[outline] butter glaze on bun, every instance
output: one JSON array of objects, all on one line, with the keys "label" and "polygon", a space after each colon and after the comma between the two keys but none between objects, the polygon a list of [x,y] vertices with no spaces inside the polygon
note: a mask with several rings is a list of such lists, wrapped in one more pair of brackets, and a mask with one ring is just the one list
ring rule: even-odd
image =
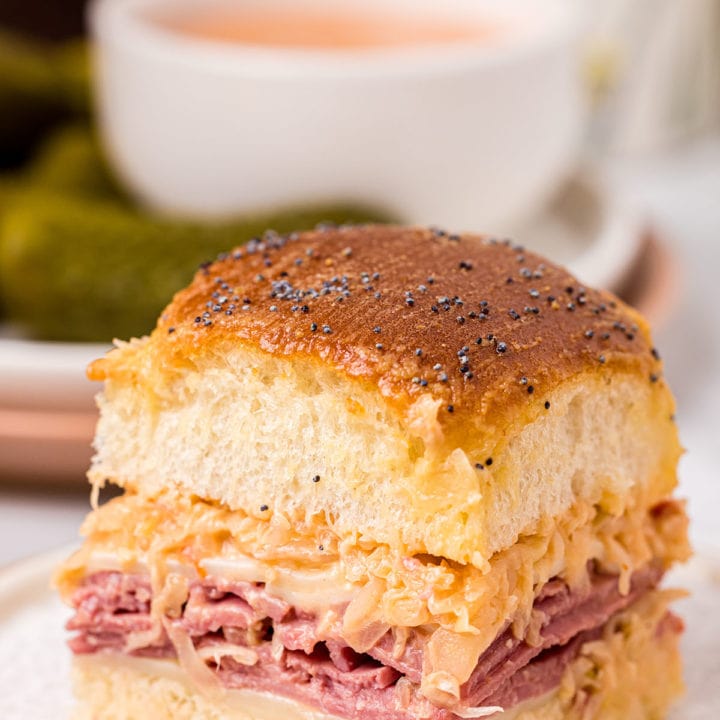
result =
[{"label": "butter glaze on bun", "polygon": [[379,226],[338,226],[284,237],[269,234],[201,268],[190,286],[176,295],[150,337],[125,343],[90,367],[90,378],[105,381],[91,481],[99,485],[107,480],[149,495],[172,486],[260,517],[281,512],[297,527],[320,515],[338,537],[358,537],[412,554],[426,553],[482,567],[491,555],[562,515],[579,499],[613,514],[659,501],[672,490],[680,448],[672,416],[675,409],[644,319],[614,296],[584,287],[565,270],[507,242],[428,229]]}]

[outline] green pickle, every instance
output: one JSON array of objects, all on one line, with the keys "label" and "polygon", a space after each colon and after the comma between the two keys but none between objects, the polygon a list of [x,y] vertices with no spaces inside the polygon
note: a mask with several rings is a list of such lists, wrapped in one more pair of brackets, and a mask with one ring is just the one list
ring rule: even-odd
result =
[{"label": "green pickle", "polygon": [[134,203],[115,178],[101,151],[99,143],[94,130],[85,124],[74,124],[62,128],[53,133],[41,145],[33,161],[25,170],[23,177],[29,189],[40,190],[72,195],[80,198],[93,199],[102,199],[132,207]]},{"label": "green pickle", "polygon": [[188,283],[199,264],[270,229],[281,233],[311,228],[321,222],[380,221],[387,219],[382,213],[343,205],[304,208],[273,213],[261,213],[224,222],[187,221],[152,215],[138,207],[114,178],[100,150],[93,131],[86,125],[74,125],[57,130],[41,147],[31,165],[0,189],[0,305],[7,321],[31,337],[48,340],[101,341],[142,335],[152,330],[157,317],[176,291]]},{"label": "green pickle", "polygon": [[320,222],[366,221],[379,217],[358,209],[342,206],[299,210],[253,217],[220,224],[196,223],[153,218],[108,202],[44,192],[29,192],[5,214],[0,237],[0,288],[2,303],[9,318],[35,337],[51,340],[100,341],[143,335],[152,329],[160,312],[176,291],[188,283],[199,264],[272,228],[280,233],[309,228]]},{"label": "green pickle", "polygon": [[60,92],[65,104],[74,116],[89,119],[91,115],[93,105],[91,88],[92,84],[91,73],[90,50],[87,42],[83,39],[75,39],[63,43],[54,50],[54,57]]}]

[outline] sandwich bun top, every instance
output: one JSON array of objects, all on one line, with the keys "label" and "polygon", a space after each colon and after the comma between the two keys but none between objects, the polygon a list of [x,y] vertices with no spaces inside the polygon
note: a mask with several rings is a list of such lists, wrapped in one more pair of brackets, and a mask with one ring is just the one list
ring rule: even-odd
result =
[{"label": "sandwich bun top", "polygon": [[90,366],[89,377],[106,381],[91,478],[154,492],[170,484],[234,508],[265,508],[269,514],[283,512],[295,525],[322,516],[337,534],[358,533],[375,542],[477,564],[582,500],[617,514],[629,505],[653,503],[672,491],[680,448],[672,418],[674,407],[645,319],[611,294],[584,287],[568,271],[507,241],[416,227],[369,225],[329,227],[283,237],[270,232],[200,268],[190,286],[176,294],[150,337],[123,345]]},{"label": "sandwich bun top", "polygon": [[[566,270],[510,242],[473,235],[457,235],[425,228],[368,225],[332,227],[286,236],[267,234],[199,269],[191,285],[177,294],[160,318],[153,336],[153,347],[172,364],[204,354],[212,347],[241,343],[284,357],[310,357],[375,386],[393,404],[408,405],[424,394],[441,400],[445,410],[437,415],[442,426],[464,425],[470,417],[477,423],[516,411],[518,407],[543,407],[547,391],[566,378],[583,371],[608,376],[620,371],[637,374],[652,384],[661,381],[661,365],[644,318],[612,294],[584,287]],[[89,376],[101,381],[113,373],[113,356],[94,363]]]}]

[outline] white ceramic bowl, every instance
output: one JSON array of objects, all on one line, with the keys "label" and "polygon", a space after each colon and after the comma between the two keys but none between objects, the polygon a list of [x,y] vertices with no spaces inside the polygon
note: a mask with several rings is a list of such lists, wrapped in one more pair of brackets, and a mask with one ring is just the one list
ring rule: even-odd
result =
[{"label": "white ceramic bowl", "polygon": [[[537,210],[575,163],[584,116],[576,53],[578,29],[572,0],[346,0],[342,5],[366,10],[498,22],[509,29],[490,43],[342,50],[302,50],[211,41],[169,30],[156,20],[157,14],[180,12],[187,6],[261,2],[265,6],[296,6],[300,0],[96,0],[89,17],[96,42],[97,89],[104,139],[118,171],[140,198],[157,209],[194,216],[220,216],[261,208],[348,199],[388,209],[407,222],[444,224],[457,229],[501,230],[504,222]],[[335,0],[301,0],[311,8],[338,6]]]}]

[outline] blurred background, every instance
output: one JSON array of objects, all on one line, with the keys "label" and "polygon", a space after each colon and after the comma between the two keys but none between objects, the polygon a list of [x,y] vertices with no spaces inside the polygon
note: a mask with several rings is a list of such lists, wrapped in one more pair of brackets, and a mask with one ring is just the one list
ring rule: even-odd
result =
[{"label": "blurred background", "polygon": [[84,378],[84,366],[119,338],[144,335],[173,293],[188,282],[198,264],[269,229],[283,232],[329,222],[377,220],[444,224],[451,228],[509,236],[571,268],[585,283],[610,288],[649,316],[678,402],[677,420],[687,452],[681,464],[682,494],[689,498],[695,546],[720,549],[720,526],[713,515],[720,502],[714,459],[720,446],[720,310],[720,0],[493,1],[337,3],[227,0],[101,0],[89,13],[84,1],[1,0],[0,5],[0,565],[71,542],[88,507],[84,470],[90,460],[96,387]]}]

